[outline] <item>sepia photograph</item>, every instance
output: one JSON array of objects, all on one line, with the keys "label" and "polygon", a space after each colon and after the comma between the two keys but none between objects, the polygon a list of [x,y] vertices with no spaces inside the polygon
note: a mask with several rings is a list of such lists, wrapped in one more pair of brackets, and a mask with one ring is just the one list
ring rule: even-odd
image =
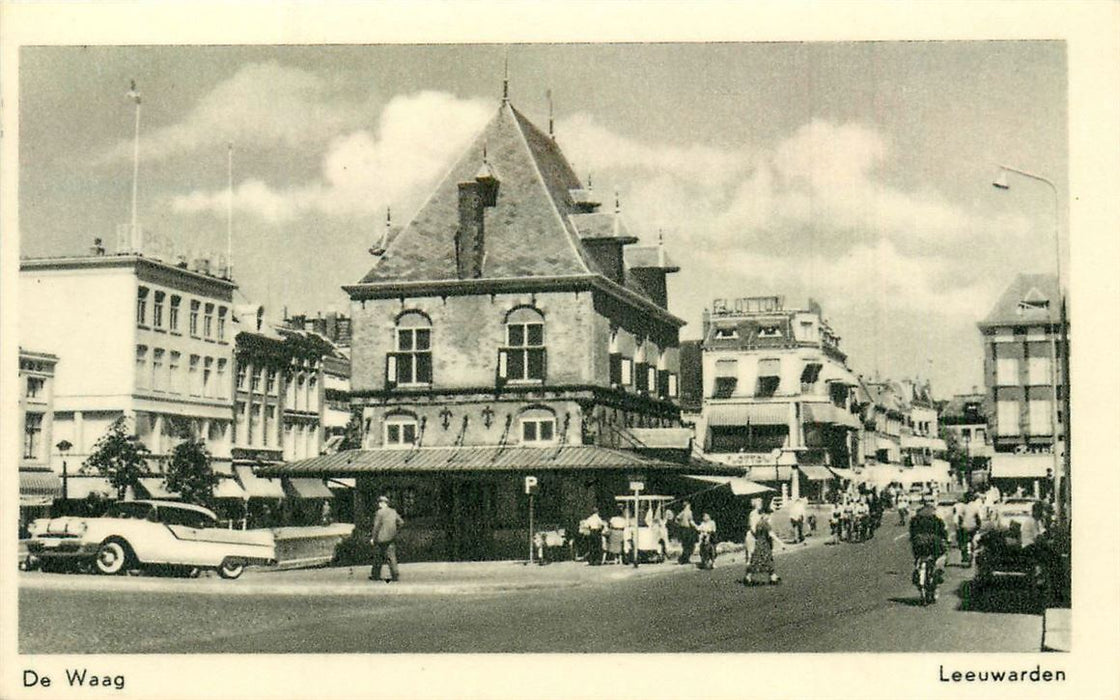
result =
[{"label": "sepia photograph", "polygon": [[[1076,232],[1074,50],[1069,31],[1025,37],[685,37],[473,36],[387,38],[380,32],[202,41],[190,38],[18,41],[4,74],[4,597],[4,686],[23,697],[201,696],[220,686],[201,678],[209,666],[228,681],[230,697],[346,697],[346,659],[365,659],[380,674],[401,664],[549,665],[564,684],[501,688],[492,678],[431,690],[431,680],[349,689],[361,696],[589,697],[599,674],[615,696],[678,686],[705,693],[692,661],[727,664],[707,696],[851,697],[821,677],[763,691],[729,681],[731,672],[766,676],[764,659],[779,658],[783,669],[842,666],[843,689],[871,683],[864,669],[921,668],[913,688],[883,686],[862,696],[1061,696],[1091,679],[1092,654],[1114,655],[1116,639],[1075,636],[1074,609],[1116,616],[1115,572],[1090,584],[1083,568],[1105,546],[1115,561],[1115,527],[1074,542],[1115,506],[1115,480],[1098,481],[1102,445],[1115,443],[1115,371],[1102,381],[1093,364],[1115,354],[1115,320],[1100,324],[1101,294],[1115,298],[1115,260],[1084,264],[1092,227]],[[228,669],[280,667],[292,679],[302,659],[333,670],[327,685],[254,685]],[[184,687],[142,685],[178,660],[192,665]],[[1114,127],[1100,143],[1115,168]]]}]

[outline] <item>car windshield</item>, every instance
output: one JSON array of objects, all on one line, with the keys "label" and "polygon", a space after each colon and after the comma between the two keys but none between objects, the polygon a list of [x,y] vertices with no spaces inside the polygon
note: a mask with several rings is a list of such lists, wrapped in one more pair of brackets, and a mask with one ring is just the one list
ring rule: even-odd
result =
[{"label": "car windshield", "polygon": [[121,502],[110,507],[106,513],[106,517],[112,518],[133,519],[149,519],[154,510],[154,506],[150,503],[138,502]]}]

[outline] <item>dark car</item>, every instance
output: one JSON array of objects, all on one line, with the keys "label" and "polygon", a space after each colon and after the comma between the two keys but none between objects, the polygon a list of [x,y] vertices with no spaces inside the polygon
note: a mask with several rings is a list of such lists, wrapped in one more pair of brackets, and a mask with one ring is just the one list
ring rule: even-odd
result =
[{"label": "dark car", "polygon": [[1049,537],[1042,533],[1034,515],[1040,506],[1032,499],[1010,499],[996,507],[995,526],[982,532],[978,540],[975,556],[976,570],[974,585],[978,587],[989,587],[998,581],[1012,579],[1024,581],[1041,592],[1047,590],[1051,583],[1055,559]]}]

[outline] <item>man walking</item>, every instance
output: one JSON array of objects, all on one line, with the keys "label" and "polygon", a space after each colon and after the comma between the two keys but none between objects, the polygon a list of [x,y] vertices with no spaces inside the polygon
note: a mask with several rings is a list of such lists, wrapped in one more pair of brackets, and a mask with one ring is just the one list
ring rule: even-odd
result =
[{"label": "man walking", "polygon": [[598,507],[594,507],[590,516],[581,523],[583,529],[586,529],[587,559],[589,565],[598,565],[602,564],[603,558],[603,532],[606,525],[600,516]]},{"label": "man walking", "polygon": [[374,559],[369,578],[371,580],[379,580],[382,567],[387,562],[390,572],[391,579],[384,579],[387,583],[399,581],[399,574],[395,543],[398,529],[403,526],[404,522],[400,515],[389,505],[389,498],[383,495],[379,497],[378,509],[374,518],[371,536],[371,542],[374,548]]},{"label": "man walking", "polygon": [[677,517],[678,535],[680,539],[682,547],[682,551],[677,563],[683,565],[689,563],[697,540],[697,525],[694,519],[689,501],[685,501],[681,512]]},{"label": "man walking", "polygon": [[805,499],[800,497],[793,500],[789,514],[790,522],[795,535],[796,542],[800,543],[804,541],[804,529],[806,512]]}]

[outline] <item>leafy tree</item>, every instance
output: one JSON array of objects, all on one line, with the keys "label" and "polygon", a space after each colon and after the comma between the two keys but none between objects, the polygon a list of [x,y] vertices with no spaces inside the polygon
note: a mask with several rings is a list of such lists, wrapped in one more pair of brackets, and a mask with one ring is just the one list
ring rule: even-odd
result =
[{"label": "leafy tree", "polygon": [[97,442],[92,453],[84,464],[84,469],[93,469],[100,475],[107,478],[112,486],[117,490],[118,499],[123,499],[127,488],[131,486],[135,489],[139,479],[147,470],[146,458],[149,452],[137,436],[128,434],[123,416],[113,422],[107,431]]},{"label": "leafy tree", "polygon": [[360,407],[352,410],[350,419],[345,429],[343,440],[339,444],[338,449],[339,451],[362,448],[362,416]]},{"label": "leafy tree", "polygon": [[173,450],[167,469],[165,481],[168,490],[179,493],[185,502],[208,506],[213,502],[213,488],[219,479],[211,468],[211,457],[202,439],[188,438],[177,445]]}]

